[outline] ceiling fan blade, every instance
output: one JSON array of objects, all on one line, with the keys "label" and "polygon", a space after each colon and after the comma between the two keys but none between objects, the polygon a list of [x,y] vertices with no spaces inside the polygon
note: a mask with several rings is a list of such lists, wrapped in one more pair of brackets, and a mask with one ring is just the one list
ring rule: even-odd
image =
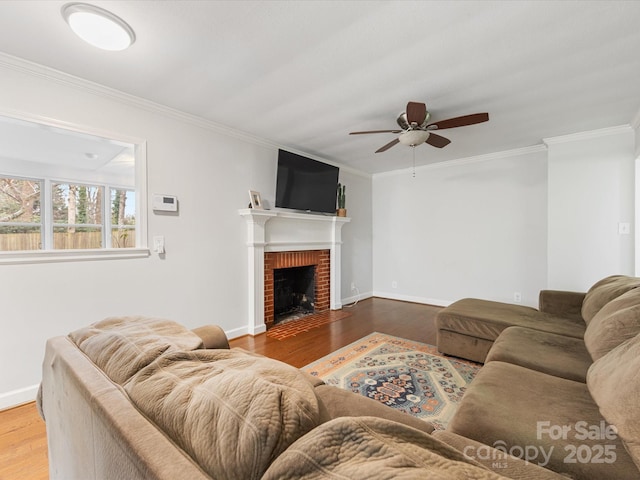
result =
[{"label": "ceiling fan blade", "polygon": [[376,130],[374,131],[364,131],[354,132],[350,132],[349,135],[367,134],[380,133],[399,133],[403,130]]},{"label": "ceiling fan blade", "polygon": [[438,148],[442,148],[448,145],[448,144],[452,142],[448,139],[432,132],[430,132],[429,136],[425,142],[433,146]]},{"label": "ceiling fan blade", "polygon": [[382,147],[375,151],[377,152],[374,153],[380,153],[385,151],[397,144],[399,143],[399,139],[396,138]]},{"label": "ceiling fan blade", "polygon": [[477,113],[448,119],[432,123],[426,128],[431,128],[435,126],[438,129],[445,129],[458,127],[476,124],[488,121],[489,119],[489,113]]},{"label": "ceiling fan blade", "polygon": [[425,103],[412,102],[408,102],[406,112],[407,120],[409,124],[415,123],[419,125],[423,123],[426,117],[427,111]]}]

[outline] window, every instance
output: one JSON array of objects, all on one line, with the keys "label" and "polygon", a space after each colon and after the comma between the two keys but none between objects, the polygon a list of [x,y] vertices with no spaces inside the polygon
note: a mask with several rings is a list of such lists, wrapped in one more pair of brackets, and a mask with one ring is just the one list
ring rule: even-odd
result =
[{"label": "window", "polygon": [[111,245],[115,248],[135,247],[135,227],[136,223],[135,212],[135,192],[131,190],[111,188]]},{"label": "window", "polygon": [[147,255],[144,216],[140,200],[144,195],[144,143],[125,142],[0,115],[0,263],[22,261],[50,261],[111,256],[125,257]]},{"label": "window", "polygon": [[[25,251],[45,249],[50,242],[52,250],[114,248],[132,248],[136,246],[135,230],[136,226],[135,191],[129,189],[104,186],[55,182],[48,179],[30,180],[8,177],[0,177],[0,251]],[[43,223],[40,208],[42,204],[51,209],[52,224]],[[42,184],[51,184],[51,201],[41,201]],[[103,216],[103,207],[106,203],[110,207],[110,217]],[[104,195],[107,191],[111,192],[107,200]],[[106,232],[110,232],[110,236],[105,238]]]},{"label": "window", "polygon": [[53,183],[52,187],[53,227],[53,249],[89,249],[102,248],[103,244],[102,206],[104,188],[97,186],[92,186],[71,184]]},{"label": "window", "polygon": [[41,181],[13,178],[0,178],[0,251],[37,250],[42,247],[42,226],[40,210],[42,185]]}]

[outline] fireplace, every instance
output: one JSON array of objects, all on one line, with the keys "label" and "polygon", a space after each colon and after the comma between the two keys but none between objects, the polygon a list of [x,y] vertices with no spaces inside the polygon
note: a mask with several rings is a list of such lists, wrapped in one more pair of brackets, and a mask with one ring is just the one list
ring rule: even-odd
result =
[{"label": "fireplace", "polygon": [[267,329],[280,322],[291,319],[290,314],[294,317],[303,315],[305,309],[309,312],[320,312],[328,310],[330,305],[330,250],[319,250],[274,252],[264,252],[264,319]]},{"label": "fireplace", "polygon": [[230,332],[230,335],[237,336],[247,333],[253,335],[261,333],[274,324],[273,293],[273,269],[315,265],[314,311],[338,310],[342,308],[340,295],[341,287],[341,228],[351,220],[347,217],[315,215],[296,212],[254,209],[243,209],[238,212],[247,222],[248,272],[248,313],[247,326]]},{"label": "fireplace", "polygon": [[274,324],[295,320],[311,314],[315,312],[315,266],[302,266],[274,270],[273,292],[274,302]]}]

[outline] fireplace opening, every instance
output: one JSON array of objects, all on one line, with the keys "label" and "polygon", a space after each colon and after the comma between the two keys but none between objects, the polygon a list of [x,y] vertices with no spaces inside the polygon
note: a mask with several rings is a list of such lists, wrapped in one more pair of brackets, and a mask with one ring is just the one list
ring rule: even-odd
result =
[{"label": "fireplace opening", "polygon": [[315,312],[315,265],[306,266],[275,269],[273,274],[274,296],[274,322],[275,324],[297,319]]}]

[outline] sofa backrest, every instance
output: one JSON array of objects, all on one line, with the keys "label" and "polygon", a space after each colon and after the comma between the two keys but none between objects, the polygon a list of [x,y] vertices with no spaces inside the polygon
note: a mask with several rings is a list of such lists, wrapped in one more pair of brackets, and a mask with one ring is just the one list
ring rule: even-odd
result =
[{"label": "sofa backrest", "polygon": [[589,369],[587,376],[587,386],[605,420],[616,427],[619,436],[636,465],[640,468],[640,404],[638,400],[640,396],[640,333],[634,337],[624,342],[593,363]]},{"label": "sofa backrest", "polygon": [[134,480],[213,480],[189,456],[174,443],[134,406],[122,388],[111,380],[66,336],[47,340],[42,376],[40,404],[45,419],[48,442],[49,478],[53,480],[81,479],[86,480],[121,479]]},{"label": "sofa backrest", "polygon": [[584,337],[586,347],[594,361],[600,358],[625,341],[640,333],[640,288],[629,291],[612,300],[604,306],[596,313],[587,326]]},{"label": "sofa backrest", "polygon": [[621,275],[614,275],[605,278],[595,283],[587,292],[584,299],[581,310],[582,316],[586,323],[589,324],[595,315],[608,303],[626,292],[635,288],[640,287],[640,278],[632,277]]},{"label": "sofa backrest", "polygon": [[108,318],[70,333],[69,337],[95,364],[115,382],[122,385],[138,371],[149,364],[164,352],[199,349],[203,347],[203,342],[200,337],[180,324],[170,320],[138,316],[125,316]]}]

